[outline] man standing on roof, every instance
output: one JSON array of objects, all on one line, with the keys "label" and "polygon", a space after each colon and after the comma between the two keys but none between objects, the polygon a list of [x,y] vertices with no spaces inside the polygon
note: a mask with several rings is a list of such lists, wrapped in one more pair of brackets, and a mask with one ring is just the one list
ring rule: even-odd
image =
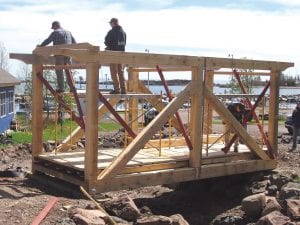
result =
[{"label": "man standing on roof", "polygon": [[[126,34],[121,26],[120,26],[117,18],[112,18],[109,23],[112,28],[107,34],[105,38],[105,40],[106,50],[115,51],[125,51],[126,41]],[[111,76],[113,82],[114,90],[110,93],[117,94],[126,94],[125,78],[124,77],[123,65],[121,64],[110,64],[110,68]]]},{"label": "man standing on roof", "polygon": [[[76,43],[76,41],[70,31],[63,29],[58,21],[54,21],[51,28],[53,31],[48,38],[43,41],[38,47],[46,46],[52,42],[53,42],[53,45],[69,44]],[[64,81],[63,70],[55,70],[56,72],[57,80],[58,92],[64,92]],[[61,55],[55,55],[55,64],[58,65],[64,65],[71,64],[71,59],[72,58]]]}]

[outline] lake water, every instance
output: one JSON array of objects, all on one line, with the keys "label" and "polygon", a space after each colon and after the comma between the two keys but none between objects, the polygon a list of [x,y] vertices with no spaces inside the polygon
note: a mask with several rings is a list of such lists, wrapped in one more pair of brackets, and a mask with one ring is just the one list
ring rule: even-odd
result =
[{"label": "lake water", "polygon": [[[300,87],[295,87],[297,88],[291,87],[281,87],[279,91],[279,95],[300,95]],[[161,85],[150,85],[149,88],[151,91],[152,92],[155,94],[165,93],[164,87]],[[230,93],[230,89],[228,88],[214,86],[214,93],[217,94],[226,94]],[[185,86],[179,85],[175,86],[169,86],[169,88],[171,92],[176,94],[183,90]],[[262,91],[264,87],[260,86],[262,87],[254,87],[253,90],[253,94],[260,94]],[[111,89],[114,87],[111,85],[99,85],[100,89]],[[83,85],[82,83],[81,88],[84,89],[85,87],[84,83]],[[269,91],[267,91],[267,94],[269,94]],[[76,88],[79,88],[79,85],[77,85],[78,87]]]},{"label": "lake water", "polygon": [[[281,87],[279,91],[279,95],[300,95],[300,87]],[[150,84],[149,89],[155,94],[165,93],[164,87],[161,85],[151,85]],[[230,88],[218,87],[214,87],[214,93],[217,94],[227,94],[230,92]],[[185,86],[179,85],[175,86],[168,86],[171,91],[171,92],[176,94],[183,90]],[[16,93],[21,94],[25,93],[24,92],[24,85],[23,83],[20,85],[16,86]],[[260,94],[263,88],[264,87],[254,87],[253,90],[253,94]],[[111,85],[99,85],[100,90],[101,89],[111,89],[114,87]],[[81,84],[81,85],[78,84],[75,86],[79,89],[85,89],[85,84]],[[268,91],[267,94],[269,93]]]}]

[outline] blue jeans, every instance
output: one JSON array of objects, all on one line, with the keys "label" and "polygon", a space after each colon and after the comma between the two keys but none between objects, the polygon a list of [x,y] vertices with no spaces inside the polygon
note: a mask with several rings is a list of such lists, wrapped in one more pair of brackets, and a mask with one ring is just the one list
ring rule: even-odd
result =
[{"label": "blue jeans", "polygon": [[300,127],[297,127],[293,126],[293,143],[292,147],[295,148],[297,147],[297,137],[300,133]]}]

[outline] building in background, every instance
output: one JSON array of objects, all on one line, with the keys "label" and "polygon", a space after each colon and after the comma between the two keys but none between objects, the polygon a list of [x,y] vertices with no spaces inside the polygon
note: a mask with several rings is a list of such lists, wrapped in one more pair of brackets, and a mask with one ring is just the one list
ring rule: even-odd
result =
[{"label": "building in background", "polygon": [[14,118],[15,110],[14,100],[15,92],[15,85],[21,84],[20,83],[20,81],[12,75],[6,71],[2,69],[0,69],[0,133],[2,133],[9,129],[11,123]]}]

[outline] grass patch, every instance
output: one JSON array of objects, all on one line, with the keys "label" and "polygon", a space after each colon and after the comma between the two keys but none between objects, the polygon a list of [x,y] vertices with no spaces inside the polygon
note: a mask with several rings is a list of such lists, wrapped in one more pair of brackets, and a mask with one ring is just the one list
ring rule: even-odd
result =
[{"label": "grass patch", "polygon": [[118,130],[121,128],[120,124],[112,122],[102,122],[98,124],[98,127],[99,131],[108,132],[110,132]]},{"label": "grass patch", "polygon": [[12,139],[13,143],[19,144],[30,143],[32,142],[32,133],[30,132],[19,132],[21,131],[12,133]]}]

